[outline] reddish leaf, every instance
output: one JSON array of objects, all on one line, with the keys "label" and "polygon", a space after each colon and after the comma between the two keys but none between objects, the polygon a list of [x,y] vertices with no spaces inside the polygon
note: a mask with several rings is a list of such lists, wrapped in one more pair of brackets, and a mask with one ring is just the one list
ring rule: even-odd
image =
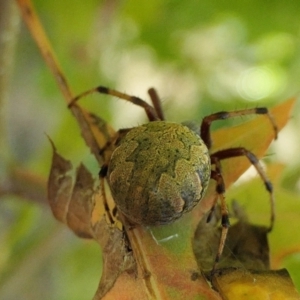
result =
[{"label": "reddish leaf", "polygon": [[[117,228],[109,226],[106,222],[104,218],[99,222],[97,222],[94,228],[95,238],[99,243],[102,249],[102,253],[104,258],[102,274],[100,282],[97,291],[95,295],[94,300],[98,299],[102,299],[113,286],[118,278],[120,274],[128,274],[129,271],[132,275],[131,276],[135,277],[136,271],[136,264],[131,252],[126,248],[126,239],[125,241],[123,232]],[[127,271],[124,273],[122,272]]]},{"label": "reddish leaf", "polygon": [[120,229],[108,225],[104,217],[105,211],[103,205],[102,196],[94,190],[94,181],[89,171],[82,165],[77,169],[75,183],[72,185],[72,177],[68,173],[72,168],[72,164],[58,154],[52,142],[53,150],[53,159],[48,184],[48,197],[50,206],[55,217],[60,221],[64,223],[76,234],[81,237],[88,238],[94,238],[100,245],[103,250],[103,255],[104,259],[102,275],[96,295],[94,299],[101,299],[114,284],[120,274],[125,270],[135,270],[135,262],[131,253],[126,246],[126,241],[123,233]]},{"label": "reddish leaf", "polygon": [[[212,137],[214,142],[212,152],[223,149],[242,146],[251,151],[259,158],[263,157],[274,138],[274,132],[269,120],[264,116],[258,116],[252,120],[241,124],[237,126],[228,128],[223,128],[213,132]],[[222,161],[222,173],[225,181],[226,189],[228,189],[251,165],[246,157],[238,157]],[[279,131],[285,126],[289,119],[296,99],[292,98],[278,105],[270,110],[277,124]],[[195,226],[204,214],[210,209],[214,194],[215,187],[215,183],[211,181],[211,183],[205,197],[197,207],[193,210],[192,215],[195,221]],[[266,192],[266,199],[268,196]]]},{"label": "reddish leaf", "polygon": [[66,223],[66,217],[68,210],[69,203],[71,199],[72,183],[72,177],[68,173],[72,168],[70,161],[64,159],[64,158],[57,154],[56,149],[52,141],[50,140],[52,145],[53,151],[52,165],[48,181],[48,200],[53,213],[56,219],[62,222]]},{"label": "reddish leaf", "polygon": [[[262,115],[256,117],[252,120],[241,124],[237,126],[228,128],[223,128],[217,131],[213,132],[213,138],[214,142],[212,152],[223,149],[242,146],[255,153],[258,158],[262,158],[271,143],[274,139],[274,133],[270,121],[267,117]],[[246,169],[250,166],[250,162],[244,157],[236,158],[222,161],[224,177],[227,188],[236,181],[239,176],[244,173]],[[272,109],[270,111],[275,120],[279,131],[285,126],[289,119],[296,99],[292,98],[278,105]],[[278,138],[278,142],[280,142],[280,132]]]}]

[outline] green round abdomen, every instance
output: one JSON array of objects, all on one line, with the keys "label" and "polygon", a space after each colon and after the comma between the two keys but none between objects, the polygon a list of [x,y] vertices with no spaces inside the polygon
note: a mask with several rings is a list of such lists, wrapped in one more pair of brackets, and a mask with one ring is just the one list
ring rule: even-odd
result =
[{"label": "green round abdomen", "polygon": [[209,154],[206,146],[199,136],[187,127],[181,124],[160,121],[156,121],[131,129],[121,141],[113,153],[108,168],[108,182],[115,202],[118,208],[131,222],[144,225],[157,225],[170,223],[179,218],[183,213],[191,210],[202,198],[208,185],[211,171]]}]

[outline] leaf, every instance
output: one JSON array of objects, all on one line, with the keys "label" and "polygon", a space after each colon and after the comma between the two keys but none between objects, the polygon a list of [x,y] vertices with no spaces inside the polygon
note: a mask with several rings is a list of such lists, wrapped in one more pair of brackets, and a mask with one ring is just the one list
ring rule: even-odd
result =
[{"label": "leaf", "polygon": [[[213,152],[223,149],[242,146],[251,151],[259,158],[263,157],[274,137],[274,132],[268,119],[264,116],[258,116],[252,120],[241,124],[235,127],[225,128],[220,129],[212,133],[212,138],[214,142],[212,149]],[[222,172],[226,189],[228,189],[251,165],[246,157],[238,157],[222,161]],[[285,126],[289,119],[296,99],[292,98],[278,105],[272,109],[270,111],[276,122],[279,131]],[[197,224],[199,219],[210,209],[214,195],[215,183],[211,181],[211,183],[205,197],[197,207],[192,211],[192,216]]]},{"label": "leaf", "polygon": [[[248,218],[242,208],[238,205],[237,201],[234,201],[232,207],[231,219],[233,218],[237,219],[237,222],[229,228],[228,234],[226,239],[223,253],[217,266],[219,270],[229,268],[237,268],[259,270],[268,270],[270,265],[269,260],[269,247],[267,238],[268,228],[261,226],[257,226],[249,223]],[[200,269],[205,272],[210,276],[210,272],[214,266],[215,260],[214,253],[218,247],[220,241],[221,231],[220,225],[221,216],[221,212],[218,210],[217,216],[208,223],[204,217],[198,225],[193,241],[193,248]]]},{"label": "leaf", "polygon": [[64,158],[57,154],[56,149],[52,141],[50,140],[53,150],[52,165],[48,181],[48,200],[54,216],[60,221],[66,223],[66,219],[67,211],[71,195],[72,185],[72,180],[71,176],[66,174],[73,168],[70,161],[64,159]]},{"label": "leaf", "polygon": [[94,182],[91,175],[87,169],[82,165],[77,169],[74,187],[72,183],[72,177],[68,173],[72,168],[71,162],[66,160],[56,152],[53,142],[50,139],[53,149],[53,156],[51,169],[48,181],[48,200],[53,213],[56,218],[70,227],[78,236],[86,238],[93,238],[93,233],[91,227],[91,214],[94,206],[93,199],[94,190],[93,188]]},{"label": "leaf", "polygon": [[231,300],[239,299],[242,300],[249,300],[253,299],[266,300],[270,299],[275,300],[287,299],[292,300],[300,299],[300,296],[297,292],[286,270],[268,271],[251,271],[238,269],[236,270],[229,269],[218,275],[214,281],[214,284],[217,288],[224,299]]},{"label": "leaf", "polygon": [[[50,175],[48,182],[48,198],[50,206],[55,217],[60,221],[66,224],[74,233],[83,238],[93,238],[98,242],[103,250],[103,255],[104,259],[102,276],[98,288],[95,299],[101,299],[114,284],[119,275],[125,270],[131,270],[134,274],[135,266],[135,262],[131,253],[126,246],[126,242],[123,232],[116,227],[109,226],[104,218],[105,212],[101,195],[97,194],[94,188],[94,181],[89,171],[82,164],[78,167],[74,184],[72,182],[72,177],[68,174],[72,167],[71,163],[58,154],[52,141],[50,139],[53,149],[53,157]],[[95,216],[95,207],[97,207],[97,212]]]},{"label": "leaf", "polygon": [[[221,129],[213,133],[213,138],[214,142],[212,152],[223,149],[242,146],[253,152],[258,158],[262,158],[274,138],[274,133],[269,119],[265,116],[261,115],[248,122],[245,122],[237,126],[228,128]],[[232,160],[226,160],[222,163],[225,182],[227,187],[234,183],[237,179],[251,164],[246,158],[240,157]],[[291,98],[271,109],[270,112],[274,118],[278,127],[280,131],[287,123],[289,119],[296,101],[296,98]],[[278,142],[280,142],[280,132],[278,138]]]},{"label": "leaf", "polygon": [[[271,265],[273,269],[287,268],[298,291],[300,286],[299,268],[300,238],[298,232],[299,213],[300,209],[299,192],[290,188],[286,189],[283,183],[289,178],[289,173],[285,165],[278,163],[274,163],[268,168],[272,182],[276,188],[275,192],[276,198],[276,219],[274,228],[269,236],[272,254],[271,257]],[[261,184],[259,180],[252,180],[252,182],[246,182],[237,187],[230,193],[230,197],[236,198],[240,200],[242,205],[246,205],[249,216],[257,222],[261,223],[265,222],[265,216],[268,212],[268,206],[261,201],[266,199],[260,199],[260,194]],[[247,203],[247,199],[244,198],[246,194],[252,201]],[[260,208],[258,212],[258,207]]]},{"label": "leaf", "polygon": [[99,242],[101,247],[103,251],[102,253],[104,258],[102,276],[97,290],[95,296],[93,300],[102,299],[113,286],[120,275],[126,271],[127,275],[129,271],[135,278],[136,270],[136,264],[131,252],[126,246],[126,240],[122,231],[115,227],[110,227],[107,223],[104,218],[99,221],[94,228],[95,232],[94,238]]},{"label": "leaf", "polygon": [[237,223],[230,227],[222,256],[218,264],[218,268],[212,276],[210,271],[215,261],[211,255],[218,246],[221,232],[218,225],[221,215],[219,211],[217,220],[207,223],[205,219],[201,221],[195,233],[194,246],[194,250],[200,269],[207,272],[207,276],[212,280],[213,287],[220,293],[223,298],[228,300],[243,299],[300,299],[300,295],[298,294],[288,273],[285,269],[277,270],[269,270],[269,247],[267,239],[268,230],[266,227],[253,225],[249,223],[247,215],[235,201],[233,205],[234,216],[238,219]]}]

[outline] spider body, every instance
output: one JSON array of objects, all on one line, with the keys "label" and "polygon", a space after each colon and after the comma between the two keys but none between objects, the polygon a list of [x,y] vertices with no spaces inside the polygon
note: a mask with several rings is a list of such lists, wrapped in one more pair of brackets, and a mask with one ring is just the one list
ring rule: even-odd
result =
[{"label": "spider body", "polygon": [[[273,226],[275,217],[273,188],[257,158],[252,152],[243,147],[237,147],[225,149],[210,153],[212,142],[210,128],[212,122],[247,115],[265,115],[269,119],[277,139],[277,126],[267,108],[261,107],[231,111],[221,111],[204,117],[199,128],[191,122],[179,124],[165,121],[160,99],[153,88],[148,91],[152,102],[152,106],[140,98],[101,86],[82,93],[68,104],[73,105],[81,98],[95,92],[114,96],[143,108],[149,120],[149,123],[129,129],[122,129],[115,133],[100,151],[104,163],[99,173],[105,209],[110,223],[114,224],[114,217],[118,212],[126,217],[122,219],[127,229],[129,224],[150,225],[168,224],[181,217],[183,213],[190,211],[203,197],[207,188],[210,178],[216,181],[215,195],[207,220],[209,220],[219,199],[222,216],[222,228],[220,241],[213,269],[214,270],[223,250],[229,225],[228,211],[225,199],[225,185],[221,165],[222,160],[238,157],[245,157],[256,169],[261,178],[270,197],[271,213],[269,231]],[[105,178],[109,184],[117,209],[110,210],[107,201],[104,186]]]},{"label": "spider body", "polygon": [[185,125],[163,121],[155,121],[131,129],[117,144],[108,165],[107,178],[113,198],[118,209],[133,223],[145,225],[152,225],[167,224],[181,217],[183,213],[190,211],[202,198],[207,188],[211,175],[211,169],[209,152],[203,140],[194,132]]}]

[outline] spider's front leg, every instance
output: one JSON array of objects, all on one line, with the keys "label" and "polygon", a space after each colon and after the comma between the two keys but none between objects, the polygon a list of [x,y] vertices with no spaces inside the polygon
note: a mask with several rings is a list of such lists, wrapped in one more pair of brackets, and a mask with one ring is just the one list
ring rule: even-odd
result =
[{"label": "spider's front leg", "polygon": [[210,149],[212,145],[211,135],[210,130],[211,123],[214,121],[221,120],[227,120],[225,119],[233,118],[238,116],[249,115],[257,114],[258,115],[264,115],[269,119],[271,124],[274,131],[275,139],[277,139],[278,132],[278,128],[276,123],[272,115],[271,115],[266,107],[259,107],[257,108],[247,109],[232,111],[226,112],[228,111],[223,111],[215,113],[205,117],[202,122],[200,130],[200,135],[202,139],[205,143],[208,149]]},{"label": "spider's front leg", "polygon": [[251,152],[243,147],[238,147],[236,148],[231,148],[219,151],[216,152],[211,155],[211,158],[212,162],[235,157],[244,156],[246,157],[255,168],[263,181],[266,189],[270,196],[270,203],[271,209],[270,224],[268,230],[271,231],[274,225],[275,217],[275,203],[273,191],[273,187],[257,157]]},{"label": "spider's front leg", "polygon": [[271,231],[273,227],[275,218],[275,205],[274,200],[273,189],[272,185],[270,181],[266,175],[257,157],[253,153],[246,149],[242,147],[235,148],[231,148],[215,152],[211,156],[211,164],[216,166],[214,171],[213,169],[211,173],[211,178],[217,182],[216,189],[216,197],[211,210],[208,217],[208,221],[210,219],[217,201],[220,198],[222,221],[222,228],[219,246],[216,257],[212,272],[213,273],[223,251],[228,231],[229,226],[230,226],[227,207],[224,195],[225,191],[225,186],[222,174],[221,167],[221,160],[235,157],[244,156],[248,159],[255,168],[263,181],[266,189],[270,195],[271,215],[270,221],[270,225],[267,231]]},{"label": "spider's front leg", "polygon": [[100,186],[100,191],[102,194],[103,203],[104,207],[109,223],[112,225],[115,223],[115,217],[116,211],[115,206],[112,212],[109,206],[108,201],[106,194],[105,187],[105,180],[107,173],[108,165],[106,164],[104,164],[101,168],[99,172]]},{"label": "spider's front leg", "polygon": [[219,245],[216,256],[214,264],[212,269],[211,274],[213,274],[216,268],[216,266],[219,261],[223,251],[226,240],[226,239],[230,225],[228,213],[228,209],[226,203],[224,193],[225,195],[225,186],[223,177],[218,166],[220,166],[219,161],[215,161],[216,166],[216,170],[212,170],[211,173],[211,178],[215,180],[216,182],[216,195],[213,206],[212,207],[207,220],[208,222],[211,217],[215,207],[217,200],[220,199],[221,209],[221,223],[222,227]]},{"label": "spider's front leg", "polygon": [[107,175],[109,163],[113,152],[120,139],[121,139],[131,130],[129,129],[121,129],[109,140],[108,140],[104,147],[100,149],[99,153],[102,157],[104,162],[99,172],[100,186],[100,191],[103,197],[103,203],[105,211],[107,216],[108,222],[112,225],[116,223],[117,208],[115,204],[112,210],[109,206],[105,188],[105,180],[107,180]]},{"label": "spider's front leg", "polygon": [[[273,227],[275,218],[274,199],[272,184],[267,177],[257,157],[251,152],[243,147],[237,147],[218,151],[210,155],[211,165],[215,165],[215,169],[211,171],[211,178],[217,182],[216,189],[216,196],[215,198],[207,220],[209,221],[212,215],[218,199],[220,199],[222,218],[222,231],[218,250],[214,266],[212,272],[215,270],[216,265],[219,260],[223,250],[229,226],[228,210],[226,204],[224,195],[225,191],[225,186],[221,168],[221,160],[241,156],[245,156],[255,168],[264,182],[266,189],[270,195],[271,213],[269,231],[271,231]],[[223,111],[206,116],[203,120],[200,129],[200,135],[209,150],[211,148],[212,144],[210,129],[211,123],[218,120],[223,120],[239,116],[255,114],[265,115],[269,118],[275,134],[275,139],[277,138],[278,130],[277,126],[273,117],[268,111],[268,109],[264,107],[247,109],[227,112]]]}]

